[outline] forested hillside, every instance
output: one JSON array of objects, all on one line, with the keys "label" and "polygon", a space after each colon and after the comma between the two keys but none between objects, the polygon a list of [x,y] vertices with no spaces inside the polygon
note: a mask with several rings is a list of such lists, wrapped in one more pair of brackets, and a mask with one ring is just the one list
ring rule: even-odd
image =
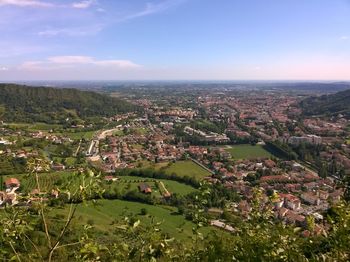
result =
[{"label": "forested hillside", "polygon": [[338,93],[329,95],[325,95],[318,97],[311,97],[306,99],[301,102],[301,106],[305,115],[333,115],[342,114],[349,118],[350,116],[350,89]]},{"label": "forested hillside", "polygon": [[122,113],[131,111],[137,109],[131,104],[122,100],[97,93],[88,91],[82,91],[74,89],[61,89],[42,87],[33,87],[8,84],[0,84],[0,105],[4,121],[31,122],[45,122],[49,123],[58,122],[63,122],[67,117],[76,116],[83,118],[97,116],[111,116],[117,113]]}]

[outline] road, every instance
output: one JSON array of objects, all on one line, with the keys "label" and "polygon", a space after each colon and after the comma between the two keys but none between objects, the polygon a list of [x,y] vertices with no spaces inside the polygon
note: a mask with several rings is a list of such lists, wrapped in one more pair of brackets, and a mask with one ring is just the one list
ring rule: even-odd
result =
[{"label": "road", "polygon": [[108,136],[114,135],[113,134],[114,132],[122,130],[121,127],[117,127],[112,129],[102,131],[100,134],[97,134],[97,138],[98,140],[102,140],[106,138]]},{"label": "road", "polygon": [[82,139],[80,139],[79,144],[76,151],[73,156],[76,157],[78,155],[81,145]]},{"label": "road", "polygon": [[191,160],[192,161],[196,164],[203,168],[212,174],[215,174],[215,172],[211,170],[198,161],[192,158],[190,158]]}]

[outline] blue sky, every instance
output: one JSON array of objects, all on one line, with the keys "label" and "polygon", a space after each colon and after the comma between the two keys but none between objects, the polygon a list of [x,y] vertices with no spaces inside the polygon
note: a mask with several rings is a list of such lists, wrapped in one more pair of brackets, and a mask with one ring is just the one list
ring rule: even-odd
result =
[{"label": "blue sky", "polygon": [[350,0],[171,0],[74,0],[0,0],[0,80],[186,80],[350,80]]}]

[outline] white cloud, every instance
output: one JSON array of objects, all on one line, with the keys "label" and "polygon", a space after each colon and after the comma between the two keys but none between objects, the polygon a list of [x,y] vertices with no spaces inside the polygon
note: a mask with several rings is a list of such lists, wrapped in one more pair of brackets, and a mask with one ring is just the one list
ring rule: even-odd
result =
[{"label": "white cloud", "polygon": [[85,56],[54,56],[56,57],[51,57],[47,59],[49,62],[57,64],[82,64],[93,63],[94,61],[95,60],[91,57]]},{"label": "white cloud", "polygon": [[70,8],[68,7],[79,9],[86,9],[97,3],[97,0],[85,0],[77,2],[75,2],[69,5],[64,5],[54,4],[47,1],[37,0],[0,0],[0,6],[4,6],[9,5],[21,7],[65,7]]},{"label": "white cloud", "polygon": [[8,71],[9,69],[9,68],[2,66],[1,68],[0,66],[0,71]]},{"label": "white cloud", "polygon": [[84,9],[88,8],[93,5],[97,3],[96,2],[95,0],[83,0],[85,1],[76,2],[72,4],[72,7],[75,8],[80,9]]},{"label": "white cloud", "polygon": [[141,66],[134,63],[128,60],[101,60],[99,61],[95,61],[93,62],[95,65],[108,67],[112,66],[111,67],[127,68],[137,68],[141,67]]},{"label": "white cloud", "polygon": [[98,60],[92,57],[86,56],[53,56],[55,57],[50,57],[45,60],[41,61],[27,61],[21,64],[19,67],[20,70],[25,70],[29,71],[38,70],[54,70],[64,68],[73,68],[96,67],[103,67],[113,69],[133,69],[140,68],[141,66],[128,60]]},{"label": "white cloud", "polygon": [[67,28],[49,29],[41,31],[37,33],[40,36],[46,37],[61,36],[87,36],[94,35],[98,33],[102,30],[104,26],[102,25],[94,25],[92,26],[87,27]]},{"label": "white cloud", "polygon": [[160,3],[147,3],[145,8],[141,11],[137,12],[126,17],[125,20],[146,16],[162,12],[168,9],[185,1],[187,0],[167,0]]},{"label": "white cloud", "polygon": [[30,0],[0,0],[0,6],[4,6],[9,5],[23,7],[50,7],[55,6],[51,3],[45,2],[44,1]]},{"label": "white cloud", "polygon": [[350,40],[350,36],[342,36],[341,35],[340,40]]}]

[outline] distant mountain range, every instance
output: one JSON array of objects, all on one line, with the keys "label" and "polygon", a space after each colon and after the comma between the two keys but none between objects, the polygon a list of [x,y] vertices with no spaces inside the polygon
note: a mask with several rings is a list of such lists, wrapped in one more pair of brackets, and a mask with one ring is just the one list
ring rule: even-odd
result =
[{"label": "distant mountain range", "polygon": [[0,84],[0,105],[4,121],[39,122],[44,122],[53,123],[64,122],[67,117],[75,117],[85,119],[83,118],[98,116],[111,116],[120,113],[128,112],[136,109],[135,106],[123,100],[94,92],[77,90],[78,89],[60,89],[44,87],[34,87],[11,84]]},{"label": "distant mountain range", "polygon": [[347,90],[343,91],[333,94],[316,97],[311,97],[304,100],[300,104],[302,108],[304,114],[309,116],[312,115],[327,115],[331,116],[341,114],[350,119],[350,89]]}]

